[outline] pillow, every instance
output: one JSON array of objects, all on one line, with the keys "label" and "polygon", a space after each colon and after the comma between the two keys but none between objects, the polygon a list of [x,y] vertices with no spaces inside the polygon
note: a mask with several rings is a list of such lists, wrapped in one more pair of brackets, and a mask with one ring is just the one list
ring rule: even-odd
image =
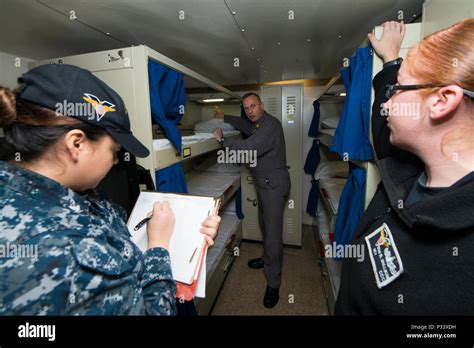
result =
[{"label": "pillow", "polygon": [[201,172],[206,172],[218,175],[229,175],[240,174],[241,170],[240,166],[238,164],[228,163],[217,163],[217,155],[213,155],[206,159],[205,161],[198,165],[194,165],[194,169]]},{"label": "pillow", "polygon": [[348,177],[349,167],[348,162],[336,160],[337,161],[321,161],[316,171],[315,176],[314,174],[315,179],[330,178],[337,177],[346,178]]},{"label": "pillow", "polygon": [[209,120],[201,122],[195,125],[194,131],[197,133],[210,133],[216,128],[220,128],[224,131],[234,131],[235,129],[231,124],[227,123],[225,123],[223,119],[218,118],[214,118]]}]

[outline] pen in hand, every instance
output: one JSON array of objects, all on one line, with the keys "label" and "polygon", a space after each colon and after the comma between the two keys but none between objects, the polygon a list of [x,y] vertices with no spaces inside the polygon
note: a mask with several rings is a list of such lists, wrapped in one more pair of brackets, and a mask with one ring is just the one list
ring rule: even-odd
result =
[{"label": "pen in hand", "polygon": [[153,212],[151,210],[147,215],[147,217],[143,219],[134,227],[134,231],[136,231],[143,227],[146,223],[151,220]]}]

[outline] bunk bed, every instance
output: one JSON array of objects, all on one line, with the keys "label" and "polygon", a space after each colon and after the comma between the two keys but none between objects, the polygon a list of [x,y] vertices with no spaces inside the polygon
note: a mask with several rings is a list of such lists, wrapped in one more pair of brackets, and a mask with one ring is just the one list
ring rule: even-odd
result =
[{"label": "bunk bed", "polygon": [[325,257],[325,251],[327,246],[331,246],[333,242],[334,232],[340,196],[347,180],[346,178],[327,178],[319,180],[320,199],[324,207],[318,209],[317,218],[316,238],[318,245],[319,256],[318,260],[321,266],[325,291],[329,307],[330,313],[334,315],[334,307],[340,285],[341,261],[337,260],[332,257]]},{"label": "bunk bed", "polygon": [[208,156],[206,160],[202,163],[193,167],[193,169],[186,174],[186,178],[189,194],[209,196],[221,198],[221,224],[214,245],[209,249],[206,260],[207,277],[206,282],[206,296],[204,299],[196,298],[195,301],[198,314],[205,315],[209,314],[216,299],[219,291],[234,259],[235,255],[235,251],[240,245],[242,238],[242,231],[241,220],[238,219],[236,212],[236,199],[235,194],[240,187],[240,166],[235,164],[221,163],[217,163],[215,156]]},{"label": "bunk bed", "polygon": [[206,277],[206,298],[195,298],[196,309],[200,315],[208,315],[211,311],[220,290],[236,255],[242,239],[242,225],[235,212],[231,209],[232,204],[229,204],[220,214],[222,219],[218,234],[214,242],[215,243],[208,251],[206,261],[207,276]]},{"label": "bunk bed", "polygon": [[316,216],[317,226],[313,225],[314,233],[318,246],[318,261],[321,267],[324,287],[329,307],[330,313],[334,315],[333,310],[336,301],[340,283],[341,264],[340,260],[325,256],[326,246],[332,246],[334,238],[335,225],[339,206],[340,197],[346,183],[348,174],[348,163],[337,159],[332,159],[329,150],[334,133],[334,129],[320,129],[318,136],[320,141],[321,161],[315,175],[315,179],[318,180],[319,194],[319,204]]},{"label": "bunk bed", "polygon": [[[156,164],[154,169],[158,170],[179,162],[185,159],[189,159],[203,155],[216,150],[221,147],[216,141],[212,133],[196,133],[196,134],[182,137],[182,145],[183,147],[181,152],[177,152],[168,139],[153,139],[153,149]],[[240,132],[236,131],[230,131],[228,132],[224,132],[224,136],[231,138],[239,137]]]},{"label": "bunk bed", "polygon": [[[320,204],[317,212],[316,223],[313,228],[318,246],[318,261],[321,266],[321,270],[330,313],[333,314],[339,288],[342,262],[333,257],[325,257],[326,246],[331,246],[333,242],[335,223],[338,212],[340,198],[346,181],[340,174],[335,174],[342,169],[333,162],[331,167],[336,170],[331,173],[326,172],[322,173],[323,169],[318,168],[319,176],[318,180],[320,195]],[[370,203],[380,181],[380,177],[374,160],[354,160],[349,158],[347,161],[366,170],[365,193],[365,210]],[[417,43],[421,36],[421,23],[406,24],[406,33],[400,51],[400,56],[405,57],[409,49]],[[335,132],[334,119],[325,126],[319,127],[318,137],[321,147],[321,157],[325,158],[332,144]],[[372,79],[382,68],[383,62],[374,54],[372,70]],[[339,80],[339,73],[325,87],[321,94],[323,94]],[[378,39],[382,36],[383,27],[375,27],[373,33]],[[374,96],[372,89],[370,101],[372,106]],[[373,135],[369,131],[371,143]],[[323,166],[327,164],[322,161]],[[360,46],[365,46],[365,42]],[[321,125],[325,122],[321,120]]]},{"label": "bunk bed", "polygon": [[334,138],[335,130],[336,129],[323,129],[319,130],[318,138],[322,144],[329,148],[331,146],[333,138]]}]

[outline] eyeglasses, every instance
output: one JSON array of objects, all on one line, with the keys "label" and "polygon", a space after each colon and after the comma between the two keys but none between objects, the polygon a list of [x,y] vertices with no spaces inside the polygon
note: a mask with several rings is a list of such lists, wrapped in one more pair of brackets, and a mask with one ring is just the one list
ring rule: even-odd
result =
[{"label": "eyeglasses", "polygon": [[[397,90],[416,90],[429,88],[444,87],[447,85],[433,84],[421,84],[419,85],[386,85],[386,96],[389,100],[395,94]],[[468,89],[463,89],[463,93],[470,98],[474,98],[474,92],[467,90]]]}]

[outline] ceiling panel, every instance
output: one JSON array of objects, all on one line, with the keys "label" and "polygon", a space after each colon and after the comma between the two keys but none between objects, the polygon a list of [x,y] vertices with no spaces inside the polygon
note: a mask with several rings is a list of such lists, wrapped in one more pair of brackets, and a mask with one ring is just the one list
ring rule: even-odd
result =
[{"label": "ceiling panel", "polygon": [[[43,59],[141,44],[147,45],[223,85],[240,84],[303,78],[331,78],[341,66],[342,59],[354,51],[372,27],[388,19],[396,19],[399,10],[403,10],[407,19],[421,12],[422,0],[127,0],[0,0],[0,21],[3,27],[10,29],[0,31],[0,51],[11,53],[35,59]],[[74,10],[78,20],[70,20],[67,15]],[[294,10],[294,20],[289,20],[287,13]],[[234,58],[239,58],[239,67],[234,66]],[[184,20],[179,20],[180,11],[184,11]],[[239,25],[245,29],[244,33],[240,31]],[[235,11],[234,17],[228,9]]]},{"label": "ceiling panel", "polygon": [[362,42],[365,38],[367,33],[376,25],[388,20],[396,19],[400,9],[410,21],[414,14],[420,14],[422,1],[378,0],[260,0],[227,0],[235,11],[237,20],[245,30],[245,35],[259,58],[263,59],[263,69],[260,64],[261,77],[265,80],[280,80],[310,78],[325,78],[333,76],[342,64],[342,60],[353,52]]}]

